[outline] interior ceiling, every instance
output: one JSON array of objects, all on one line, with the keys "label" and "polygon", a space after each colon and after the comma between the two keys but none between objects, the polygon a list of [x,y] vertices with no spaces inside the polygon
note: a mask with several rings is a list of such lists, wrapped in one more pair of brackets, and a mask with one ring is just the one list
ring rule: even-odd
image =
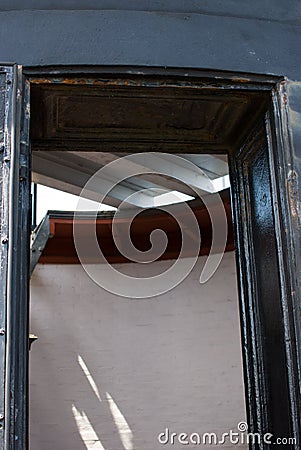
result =
[{"label": "interior ceiling", "polygon": [[[116,207],[129,196],[143,189],[152,189],[139,197],[132,196],[132,203],[147,207],[149,199],[165,191],[178,191],[194,197],[196,188],[202,195],[210,195],[214,190],[208,181],[219,179],[228,175],[227,155],[229,149],[239,144],[263,109],[262,93],[252,92],[207,90],[188,87],[136,86],[124,80],[119,83],[96,85],[47,84],[43,83],[31,86],[31,142],[33,154],[33,181],[78,195],[91,176],[105,165],[123,156],[139,152],[163,152],[167,155],[159,154],[138,165],[130,161],[121,160],[110,175],[113,180],[120,180],[124,174],[133,170],[145,172],[148,167],[153,173],[127,178],[116,186],[104,202]],[[89,199],[99,200],[98,193],[88,191]],[[167,154],[177,154],[186,159],[176,161]],[[170,175],[158,175],[160,171]],[[203,174],[196,168],[202,168]]]}]

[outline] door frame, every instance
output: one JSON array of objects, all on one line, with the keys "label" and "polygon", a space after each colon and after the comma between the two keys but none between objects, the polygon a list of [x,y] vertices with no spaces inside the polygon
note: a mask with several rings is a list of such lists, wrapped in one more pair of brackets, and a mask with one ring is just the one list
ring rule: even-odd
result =
[{"label": "door frame", "polygon": [[1,112],[0,167],[2,184],[0,213],[1,223],[0,272],[0,373],[0,449],[28,448],[28,364],[29,280],[30,240],[30,159],[29,136],[29,107],[24,108],[25,103],[29,98],[29,93],[25,84],[21,67],[14,64],[3,64],[0,68],[1,92]]},{"label": "door frame", "polygon": [[[233,219],[235,230],[243,358],[245,387],[249,432],[262,434],[271,432],[277,437],[274,418],[280,408],[287,411],[281,433],[285,430],[287,434],[284,438],[294,437],[296,441],[287,448],[298,449],[301,432],[301,408],[300,404],[301,382],[300,354],[301,328],[299,313],[301,261],[300,195],[298,179],[301,175],[300,156],[301,104],[301,85],[281,77],[203,70],[191,70],[137,67],[64,67],[24,68],[22,77],[21,138],[21,156],[25,162],[24,177],[27,181],[23,186],[19,203],[19,224],[23,222],[18,232],[20,247],[15,256],[21,263],[21,271],[24,275],[19,285],[22,295],[23,308],[16,312],[15,321],[11,329],[17,330],[19,338],[12,341],[8,352],[15,362],[10,377],[19,388],[18,392],[13,386],[14,401],[9,402],[8,410],[15,411],[19,408],[23,412],[12,425],[12,414],[5,429],[19,430],[19,443],[12,438],[16,436],[15,430],[10,432],[11,440],[9,446],[2,448],[23,450],[27,448],[28,418],[28,397],[24,395],[28,387],[28,352],[27,348],[28,324],[29,249],[30,229],[30,183],[29,166],[30,156],[28,115],[30,100],[30,87],[36,83],[66,83],[77,80],[86,83],[92,83],[95,77],[126,78],[130,76],[166,78],[166,82],[179,87],[197,80],[204,88],[218,90],[228,89],[269,93],[270,103],[260,126],[265,135],[267,146],[269,189],[272,200],[272,213],[274,226],[275,250],[278,257],[273,273],[279,273],[279,290],[281,302],[276,324],[281,350],[285,356],[280,366],[275,354],[266,365],[263,354],[269,354],[268,339],[263,334],[263,326],[268,319],[263,315],[253,294],[258,288],[256,281],[256,268],[249,262],[262,256],[252,246],[252,201],[244,188],[247,181],[243,168],[249,154],[241,149],[229,153],[232,194]],[[288,395],[277,403],[275,391],[271,394],[271,380],[281,389],[279,379],[275,380],[275,374],[280,372],[282,377],[280,381],[286,385]],[[270,448],[262,443],[252,443],[249,448]]]}]

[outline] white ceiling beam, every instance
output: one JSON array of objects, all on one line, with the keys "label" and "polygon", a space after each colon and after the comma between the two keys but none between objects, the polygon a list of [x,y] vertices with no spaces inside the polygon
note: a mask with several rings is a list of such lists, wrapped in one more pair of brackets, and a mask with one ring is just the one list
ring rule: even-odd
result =
[{"label": "white ceiling beam", "polygon": [[[128,182],[122,182],[116,185],[118,181],[116,178],[111,178],[102,174],[100,178],[95,178],[95,182],[92,190],[85,190],[85,194],[89,199],[100,202],[100,197],[109,192],[109,196],[102,201],[111,206],[117,206],[122,202],[137,206],[148,207],[153,204],[152,198],[156,195],[154,192],[145,190],[141,191],[141,188]],[[72,193],[76,190],[79,194],[91,177],[91,173],[58,163],[35,154],[33,161],[33,166],[34,178],[40,182],[43,181],[44,176],[49,187],[51,178],[53,181],[50,187],[56,187],[59,183],[63,183],[65,191]],[[78,188],[70,191],[70,185]],[[112,202],[111,198],[117,200]],[[111,186],[114,186],[111,190]]]},{"label": "white ceiling beam", "polygon": [[[164,154],[157,155],[156,153],[142,153],[130,155],[125,159],[120,160],[120,163],[107,166],[107,173],[109,173],[111,178],[117,178],[121,176],[127,177],[137,173],[143,174],[144,173],[164,174],[166,176],[171,177],[187,185],[196,190],[197,193],[204,192],[213,193],[218,192],[215,185],[207,175],[198,166],[182,157],[174,155]],[[181,193],[180,184],[179,186],[179,190]]]}]

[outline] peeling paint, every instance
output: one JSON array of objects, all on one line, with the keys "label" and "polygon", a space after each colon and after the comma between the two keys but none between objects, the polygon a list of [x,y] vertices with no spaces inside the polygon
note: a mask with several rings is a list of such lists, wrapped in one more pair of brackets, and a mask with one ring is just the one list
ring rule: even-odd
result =
[{"label": "peeling paint", "polygon": [[289,199],[292,216],[296,222],[296,226],[300,227],[300,204],[298,192],[298,185],[299,185],[297,172],[293,170],[291,170],[288,175],[288,180],[287,180]]}]

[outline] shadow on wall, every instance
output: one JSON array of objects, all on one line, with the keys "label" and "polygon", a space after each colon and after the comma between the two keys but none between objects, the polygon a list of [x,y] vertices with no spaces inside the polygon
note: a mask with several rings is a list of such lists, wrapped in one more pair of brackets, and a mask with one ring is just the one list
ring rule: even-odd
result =
[{"label": "shadow on wall", "polygon": [[[172,432],[200,433],[215,432],[219,434],[237,428],[237,424],[245,418],[235,272],[233,252],[224,256],[219,269],[209,282],[200,286],[199,277],[204,258],[200,258],[195,268],[181,284],[170,292],[152,299],[136,300],[121,298],[108,293],[93,283],[79,265],[38,265],[32,279],[31,296],[31,330],[40,337],[30,353],[30,411],[31,425],[30,434],[31,450],[84,450],[89,449],[122,450],[153,450],[165,448],[182,449],[183,445],[160,445],[157,436],[167,428]],[[139,264],[127,264],[127,271],[139,276]],[[168,261],[160,261],[161,269],[168,266]]]}]

